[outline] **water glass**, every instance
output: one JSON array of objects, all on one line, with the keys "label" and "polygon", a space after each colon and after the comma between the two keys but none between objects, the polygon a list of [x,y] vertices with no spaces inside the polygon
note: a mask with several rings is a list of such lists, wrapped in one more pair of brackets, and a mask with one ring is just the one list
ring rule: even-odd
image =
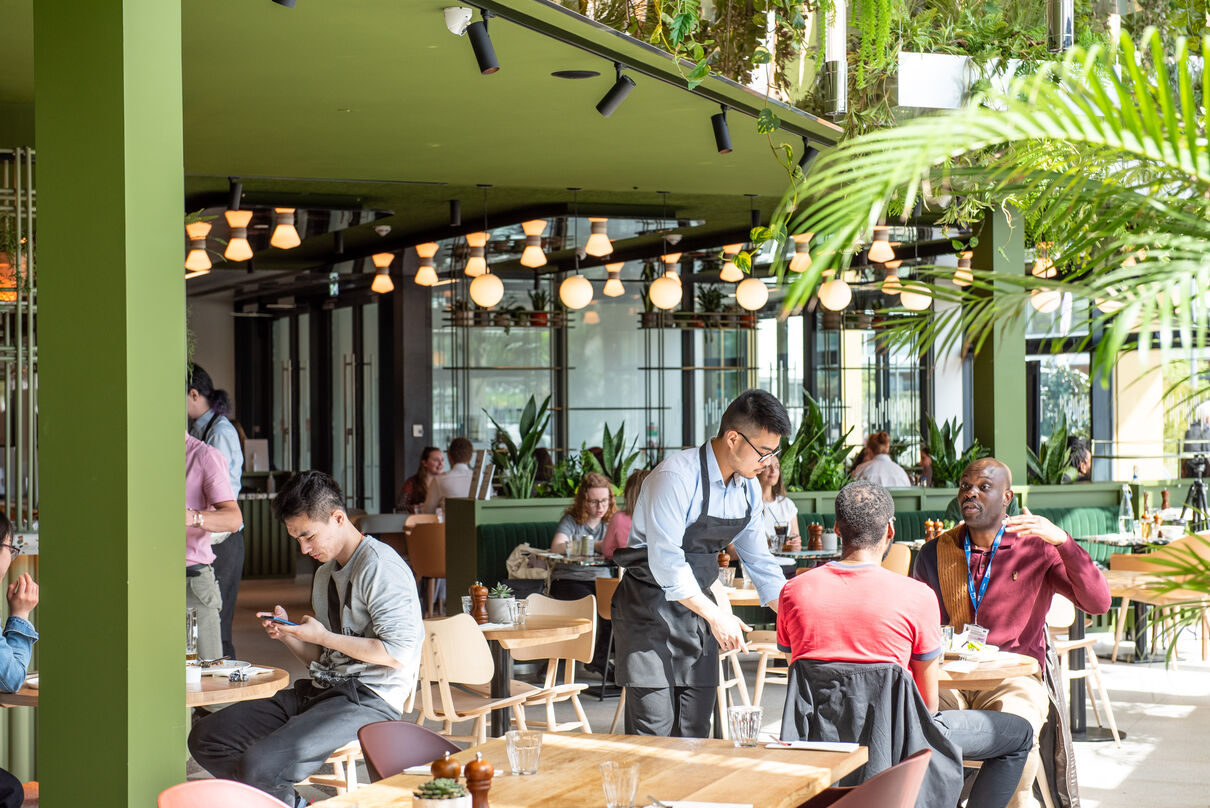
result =
[{"label": "water glass", "polygon": [[728,709],[728,716],[730,733],[734,746],[740,748],[757,746],[764,711],[758,706],[733,706]]},{"label": "water glass", "polygon": [[527,775],[534,774],[538,771],[542,740],[542,732],[510,730],[506,733],[507,753],[511,769],[513,775]]},{"label": "water glass", "polygon": [[465,614],[470,614],[472,609],[472,598],[468,595],[461,595],[462,612]]},{"label": "water glass", "polygon": [[519,626],[524,626],[526,622],[527,611],[528,605],[527,601],[518,599],[514,601],[510,614],[513,624]]},{"label": "water glass", "polygon": [[941,627],[942,641],[942,647],[943,651],[948,651],[952,649],[954,633],[953,625],[944,625]]},{"label": "water glass", "polygon": [[633,808],[638,785],[639,764],[616,761],[607,761],[600,764],[602,779],[606,802],[606,808]]},{"label": "water glass", "polygon": [[725,587],[733,587],[736,573],[736,568],[732,567],[719,567],[718,574],[719,582]]},{"label": "water glass", "polygon": [[198,610],[194,607],[187,607],[186,612],[186,661],[196,661],[198,658]]}]

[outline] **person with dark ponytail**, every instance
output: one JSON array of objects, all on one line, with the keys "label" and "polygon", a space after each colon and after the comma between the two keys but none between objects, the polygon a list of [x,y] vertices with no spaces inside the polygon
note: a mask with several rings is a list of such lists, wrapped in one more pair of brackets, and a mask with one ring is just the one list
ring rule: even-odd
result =
[{"label": "person with dark ponytail", "polygon": [[[241,487],[244,459],[239,433],[231,420],[232,407],[230,395],[224,390],[216,389],[210,376],[200,365],[190,364],[187,370],[186,389],[186,407],[189,420],[189,432],[192,436],[218,450],[225,459],[233,496],[238,497]],[[241,528],[229,534],[212,534],[211,543],[215,558],[212,564],[222,599],[220,616],[223,656],[234,657],[235,653],[231,637],[231,628],[242,572],[244,556],[244,539]]]}]

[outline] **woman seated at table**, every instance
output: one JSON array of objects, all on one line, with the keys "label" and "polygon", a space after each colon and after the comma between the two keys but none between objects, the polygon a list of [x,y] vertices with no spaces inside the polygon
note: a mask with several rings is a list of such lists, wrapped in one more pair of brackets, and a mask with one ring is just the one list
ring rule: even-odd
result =
[{"label": "woman seated at table", "polygon": [[[609,478],[601,474],[590,472],[582,478],[574,503],[565,512],[557,526],[551,549],[555,553],[566,554],[569,542],[588,536],[592,538],[594,554],[602,552],[607,524],[616,512],[616,501]],[[608,566],[590,566],[572,563],[552,562],[550,596],[562,600],[575,600],[595,594],[595,578],[611,576]],[[604,673],[609,629],[608,623],[598,617],[598,631],[593,660],[588,669]],[[579,552],[572,544],[573,556]]]},{"label": "woman seated at table", "polygon": [[[761,483],[763,506],[762,522],[765,537],[771,549],[779,552],[787,541],[792,552],[802,550],[797,507],[787,496],[778,458],[773,457],[757,475],[757,480]],[[794,559],[778,557],[776,560],[791,573],[796,564]],[[738,556],[733,547],[729,544],[727,551],[733,562],[737,560]],[[778,536],[778,528],[782,528],[785,536]]]},{"label": "woman seated at table", "polygon": [[863,480],[876,483],[888,488],[909,487],[911,483],[906,471],[890,457],[890,436],[886,431],[880,431],[869,436],[867,447],[873,454],[871,458],[854,469],[851,477],[855,480]]},{"label": "woman seated at table", "polygon": [[443,472],[444,464],[444,457],[440,448],[433,446],[427,446],[422,451],[419,467],[416,474],[406,480],[399,493],[396,504],[396,513],[418,514],[427,498],[428,487],[432,480]]},{"label": "woman seated at table", "polygon": [[632,472],[627,479],[624,489],[624,507],[616,513],[609,519],[603,542],[602,554],[607,561],[612,561],[614,551],[627,546],[628,537],[632,521],[633,514],[643,482],[652,473],[648,468]]}]

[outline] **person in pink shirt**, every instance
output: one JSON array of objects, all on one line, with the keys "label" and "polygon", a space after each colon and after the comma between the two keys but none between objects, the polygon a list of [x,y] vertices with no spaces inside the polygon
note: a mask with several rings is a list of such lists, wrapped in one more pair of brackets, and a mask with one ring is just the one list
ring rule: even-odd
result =
[{"label": "person in pink shirt", "polygon": [[212,566],[215,556],[210,545],[210,532],[235,532],[243,524],[242,516],[231,490],[226,461],[222,453],[186,433],[185,455],[186,469],[185,573],[186,577],[186,607],[198,609],[198,654],[201,659],[215,659],[222,656],[220,617],[221,596]]},{"label": "person in pink shirt", "polygon": [[624,507],[613,515],[608,523],[602,546],[602,552],[605,559],[612,562],[614,550],[626,547],[632,521],[632,517],[643,482],[651,472],[647,469],[632,472],[625,483],[624,492]]}]

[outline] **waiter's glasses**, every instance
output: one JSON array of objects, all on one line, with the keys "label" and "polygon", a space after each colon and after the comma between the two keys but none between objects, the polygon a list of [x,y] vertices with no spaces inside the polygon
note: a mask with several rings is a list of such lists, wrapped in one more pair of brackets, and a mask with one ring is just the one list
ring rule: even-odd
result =
[{"label": "waiter's glasses", "polygon": [[739,434],[757,454],[757,458],[758,462],[763,462],[778,455],[781,451],[781,447],[769,452],[763,452],[755,446],[747,436],[737,430],[737,434]]}]

